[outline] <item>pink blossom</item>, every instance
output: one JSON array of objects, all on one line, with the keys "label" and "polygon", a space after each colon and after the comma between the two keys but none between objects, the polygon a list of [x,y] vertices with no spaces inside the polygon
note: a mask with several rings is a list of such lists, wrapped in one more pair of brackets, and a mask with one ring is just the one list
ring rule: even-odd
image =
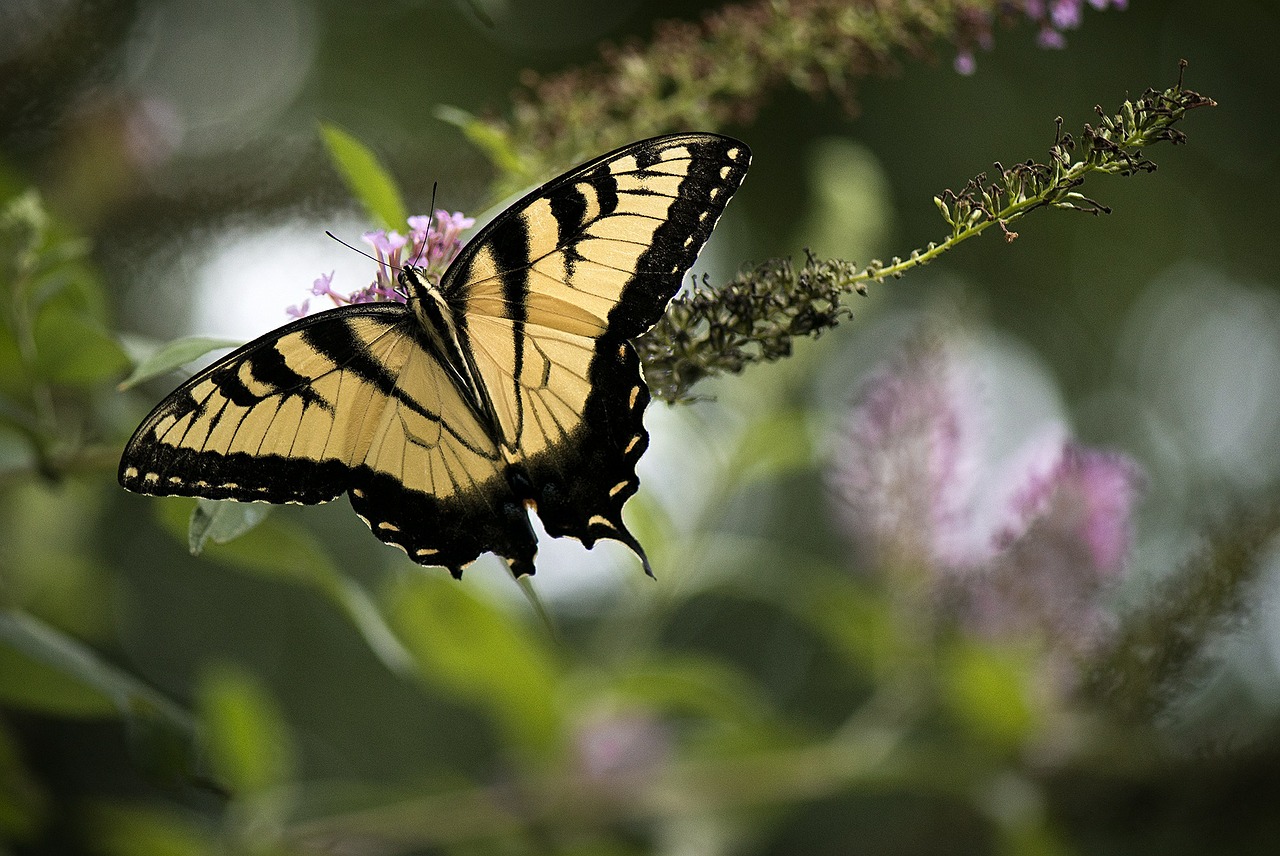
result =
[{"label": "pink blossom", "polygon": [[[323,274],[313,282],[311,293],[316,296],[328,296],[335,306],[391,301],[405,303],[409,297],[398,289],[399,272],[408,265],[418,265],[427,279],[438,282],[463,246],[461,233],[474,225],[474,220],[458,212],[451,213],[440,210],[431,215],[415,215],[408,218],[409,235],[402,235],[396,231],[375,230],[364,233],[361,238],[373,248],[377,264],[372,282],[364,287],[344,295],[332,289],[333,273]],[[308,312],[308,300],[286,310],[291,317],[301,317]]]},{"label": "pink blossom", "polygon": [[[1098,640],[1109,622],[1097,599],[1106,585],[1122,573],[1131,543],[1131,520],[1142,480],[1136,465],[1124,455],[1087,448],[1056,431],[1040,438],[1013,457],[1006,477],[980,462],[982,426],[989,421],[969,368],[954,345],[942,339],[914,343],[889,365],[873,373],[851,411],[833,469],[832,485],[841,519],[866,556],[889,574],[903,567],[916,572],[955,621],[975,632],[990,636],[1041,634],[1061,650],[1082,651]],[[986,524],[980,506],[997,503],[996,523]]]}]

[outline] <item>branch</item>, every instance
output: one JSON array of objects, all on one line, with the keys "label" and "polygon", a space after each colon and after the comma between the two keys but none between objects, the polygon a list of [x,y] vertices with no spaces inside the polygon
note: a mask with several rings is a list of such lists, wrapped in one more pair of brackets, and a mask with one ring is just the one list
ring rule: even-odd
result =
[{"label": "branch", "polygon": [[1125,101],[1116,114],[1108,116],[1098,107],[1099,126],[1085,125],[1078,140],[1063,132],[1060,117],[1047,164],[1027,161],[1008,168],[995,164],[996,181],[990,181],[985,173],[974,178],[958,193],[948,189],[933,199],[951,229],[950,237],[884,263],[875,259],[863,268],[844,260],[819,260],[810,255],[798,272],[788,259],[768,261],[718,290],[700,290],[674,301],[662,321],[637,342],[652,394],[669,402],[689,400],[692,385],[705,377],[739,372],[751,363],[772,361],[789,355],[795,336],[816,336],[852,313],[839,302],[844,293],[866,294],[866,282],[898,277],[996,225],[1010,243],[1018,236],[1008,226],[1038,208],[1052,207],[1094,214],[1110,213],[1110,208],[1078,192],[1087,175],[1096,172],[1125,176],[1153,172],[1157,166],[1143,154],[1143,147],[1159,142],[1184,143],[1185,135],[1174,127],[1190,109],[1215,105],[1214,101],[1182,86],[1182,62],[1177,85],[1164,91],[1148,90],[1137,101]]}]

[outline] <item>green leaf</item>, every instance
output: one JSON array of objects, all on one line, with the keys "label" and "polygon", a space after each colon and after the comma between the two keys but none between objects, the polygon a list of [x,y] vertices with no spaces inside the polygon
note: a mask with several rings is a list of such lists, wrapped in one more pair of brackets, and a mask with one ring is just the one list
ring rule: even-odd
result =
[{"label": "green leaf", "polygon": [[269,504],[210,500],[201,498],[192,510],[188,526],[188,546],[192,555],[200,555],[209,541],[219,544],[225,544],[241,536],[258,526],[270,513],[272,508]]},{"label": "green leaf", "polygon": [[120,383],[118,388],[123,391],[143,382],[167,373],[199,358],[212,351],[237,347],[242,343],[232,340],[204,337],[186,337],[169,342],[138,363],[130,376]]},{"label": "green leaf", "polygon": [[459,108],[449,105],[437,105],[434,112],[437,118],[460,129],[468,140],[490,159],[494,165],[509,178],[532,179],[528,174],[528,168],[516,150],[512,147],[510,137],[499,129],[478,119],[471,114]]},{"label": "green leaf", "polygon": [[249,796],[288,784],[294,768],[292,740],[285,722],[274,701],[253,675],[231,664],[219,664],[202,673],[197,691],[198,707],[210,763],[214,775],[238,796]]},{"label": "green leaf", "polygon": [[1036,729],[1039,712],[1035,703],[1033,676],[1040,665],[1032,653],[1008,644],[999,646],[957,641],[945,654],[941,662],[946,701],[955,714],[977,735],[998,746],[1015,748]]},{"label": "green leaf", "polygon": [[7,729],[4,722],[0,720],[0,841],[29,843],[35,837],[47,819],[49,812],[49,801],[45,792],[23,765],[19,747]]},{"label": "green leaf", "polygon": [[374,153],[360,141],[335,125],[321,121],[320,126],[321,136],[332,160],[353,194],[364,206],[372,218],[384,229],[403,229],[407,221],[408,213],[397,185]]},{"label": "green leaf", "polygon": [[642,703],[651,708],[683,715],[698,715],[717,723],[754,724],[765,720],[768,712],[764,694],[746,675],[725,663],[693,656],[669,656],[663,659],[636,664],[620,675],[610,688],[614,694]]},{"label": "green leaf", "polygon": [[807,586],[793,601],[793,606],[800,618],[813,626],[825,639],[834,652],[856,667],[867,670],[885,679],[902,667],[904,657],[909,656],[911,649],[887,604],[867,587],[849,580],[829,579]]},{"label": "green leaf", "polygon": [[[261,576],[313,587],[336,604],[347,616],[386,667],[397,674],[409,674],[412,669],[411,659],[366,591],[357,583],[342,573],[319,542],[305,529],[274,516],[260,521],[259,525],[237,529],[245,520],[241,515],[255,509],[264,514],[272,509],[270,505],[172,499],[158,503],[158,514],[161,525],[177,539],[191,541],[194,536],[192,526],[202,506],[216,506],[216,515],[230,515],[226,521],[210,525],[220,530],[219,537],[201,535],[201,555]],[[232,533],[229,537],[220,541],[220,534]]]},{"label": "green leaf", "polygon": [[226,852],[213,829],[194,816],[163,808],[137,805],[96,805],[88,813],[88,824],[96,852],[109,856],[212,856]]},{"label": "green leaf", "polygon": [[56,715],[93,718],[117,714],[152,713],[174,727],[189,734],[192,726],[189,715],[140,680],[103,660],[91,649],[27,614],[12,610],[0,612],[0,696],[5,703]]},{"label": "green leaf", "polygon": [[506,736],[509,744],[535,754],[544,754],[559,742],[562,724],[555,696],[556,663],[540,637],[530,634],[497,609],[442,573],[416,573],[402,580],[390,593],[388,611],[422,677],[429,683],[486,710]]},{"label": "green leaf", "polygon": [[55,383],[69,385],[91,385],[124,372],[128,367],[129,361],[121,346],[97,324],[76,312],[52,306],[41,313],[35,324],[34,335],[37,358],[36,368],[42,376]]}]

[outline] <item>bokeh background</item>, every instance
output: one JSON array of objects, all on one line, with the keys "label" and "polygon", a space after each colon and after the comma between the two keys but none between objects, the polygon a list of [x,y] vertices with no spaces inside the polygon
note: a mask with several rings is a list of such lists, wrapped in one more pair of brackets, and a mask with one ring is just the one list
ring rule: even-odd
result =
[{"label": "bokeh background", "polygon": [[[1085,192],[1114,209],[1108,217],[1042,210],[1020,222],[1016,242],[990,234],[849,302],[855,316],[785,360],[698,387],[702,402],[650,408],[641,492],[627,511],[659,574],[649,581],[626,550],[543,542],[535,586],[557,630],[554,638],[499,562],[483,557],[458,585],[377,544],[345,505],[281,509],[246,537],[191,557],[184,534],[192,503],[128,496],[114,484],[115,457],[131,429],[178,377],[117,393],[128,362],[183,334],[246,340],[282,323],[322,272],[352,291],[369,279],[369,262],[325,237],[326,228],[353,242],[372,224],[326,155],[316,123],[335,123],[376,151],[415,212],[436,206],[480,216],[497,204],[494,167],[440,108],[503,117],[526,69],[548,74],[596,60],[602,41],[647,43],[663,19],[695,19],[716,3],[434,2],[0,0],[0,190],[8,204],[34,187],[92,322],[60,355],[59,446],[42,459],[15,404],[30,392],[7,345],[0,426],[0,598],[6,611],[0,726],[0,828],[12,853],[552,853],[870,853],[1275,852],[1280,824],[1268,814],[1280,795],[1280,582],[1270,541],[1280,489],[1280,264],[1274,53],[1280,22],[1269,2],[1133,0],[1126,9],[1086,10],[1060,51],[1037,46],[1036,27],[1015,15],[967,76],[955,70],[956,44],[936,43],[928,56],[901,55],[857,83],[852,102],[777,88],[751,121],[724,128],[754,148],[753,169],[695,270],[715,283],[770,257],[889,258],[947,235],[930,198],[991,165],[1045,157],[1059,115],[1071,131],[1150,86],[1169,87],[1186,58],[1186,84],[1219,102],[1182,123],[1188,145],[1152,147],[1153,175],[1091,178]],[[894,602],[903,577],[872,571],[843,528],[831,485],[850,408],[867,378],[926,325],[958,328],[982,385],[993,459],[1050,430],[1129,456],[1144,473],[1125,570],[1099,595],[1118,629],[1191,570],[1210,618],[1153,632],[1151,659],[1181,639],[1186,660],[1138,709],[1044,689],[1040,642],[909,642],[913,606]],[[136,679],[170,715],[102,693]],[[67,443],[87,452],[52,468]]]}]

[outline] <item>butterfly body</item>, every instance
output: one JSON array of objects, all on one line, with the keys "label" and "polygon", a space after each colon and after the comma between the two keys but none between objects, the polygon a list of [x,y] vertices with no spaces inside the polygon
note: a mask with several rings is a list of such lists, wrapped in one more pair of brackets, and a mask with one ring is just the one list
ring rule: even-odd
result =
[{"label": "butterfly body", "polygon": [[635,143],[564,174],[520,200],[477,234],[435,285],[411,265],[398,275],[408,302],[349,305],[295,321],[248,344],[191,378],[161,403],[134,433],[121,461],[120,482],[133,491],[249,501],[317,503],[348,493],[354,510],[380,539],[399,547],[420,564],[444,566],[455,574],[486,550],[503,556],[516,574],[533,573],[537,542],[527,514],[534,508],[549,535],[576,537],[589,547],[602,537],[627,544],[650,570],[641,547],[622,523],[622,506],[638,487],[634,466],[649,442],[641,420],[649,398],[630,340],[656,323],[746,171],[750,151],[736,139],[689,133]]}]

